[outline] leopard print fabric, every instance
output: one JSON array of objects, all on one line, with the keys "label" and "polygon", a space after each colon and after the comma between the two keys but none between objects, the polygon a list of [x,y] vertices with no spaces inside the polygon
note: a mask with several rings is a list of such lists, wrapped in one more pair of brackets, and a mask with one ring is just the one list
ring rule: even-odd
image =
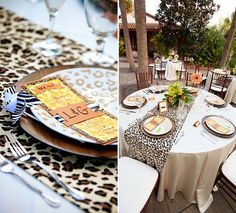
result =
[{"label": "leopard print fabric", "polygon": [[[129,156],[135,159],[137,159],[148,164],[148,165],[153,167],[157,169],[160,173],[164,167],[168,154],[176,140],[181,129],[185,119],[186,119],[187,115],[185,117],[182,121],[179,121],[176,115],[176,109],[170,107],[165,115],[166,117],[171,118],[174,122],[176,126],[174,131],[168,135],[164,137],[159,138],[155,138],[145,135],[140,129],[140,124],[142,120],[153,115],[158,115],[159,113],[156,108],[151,109],[151,113],[147,113],[143,118],[139,119],[132,124],[126,129],[124,133],[124,137],[129,147]],[[186,107],[188,113],[190,110],[192,105],[187,105]]]},{"label": "leopard print fabric", "polygon": [[[56,149],[36,140],[26,133],[17,125],[12,125],[9,114],[0,108],[0,120],[3,131],[0,129],[0,153],[9,159],[52,189],[82,209],[86,212],[117,212],[117,160],[108,160],[88,158],[64,152]],[[72,65],[80,63],[80,57],[84,52],[88,51],[88,49],[72,40],[66,38],[58,34],[54,33],[54,38],[58,40],[62,45],[64,50],[63,54],[54,58],[48,58],[36,52],[31,48],[33,43],[45,39],[49,33],[47,29],[41,27],[33,24],[27,20],[12,13],[3,8],[0,8],[0,92],[2,98],[2,91],[7,87],[11,86],[26,75],[43,68],[60,65]],[[82,201],[75,201],[65,190],[60,187],[39,168],[33,165],[23,164],[13,158],[11,153],[3,137],[4,134],[9,135],[14,134],[32,156],[36,157],[45,165],[58,175],[66,184],[79,190],[85,193],[86,200]],[[1,105],[3,100],[0,100]]]}]

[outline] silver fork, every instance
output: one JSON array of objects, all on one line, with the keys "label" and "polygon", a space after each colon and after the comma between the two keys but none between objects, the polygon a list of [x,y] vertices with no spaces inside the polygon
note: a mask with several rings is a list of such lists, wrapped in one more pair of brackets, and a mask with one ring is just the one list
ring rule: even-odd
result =
[{"label": "silver fork", "polygon": [[55,173],[50,170],[36,159],[37,158],[32,157],[26,150],[17,140],[14,135],[12,135],[14,138],[14,142],[11,142],[8,137],[5,136],[6,141],[9,143],[9,147],[12,153],[16,159],[24,163],[31,163],[31,162],[35,164],[41,168],[51,177],[55,180],[57,184],[64,188],[74,199],[79,200],[83,200],[85,199],[85,195],[81,192],[77,190],[66,185]]},{"label": "silver fork", "polygon": [[11,164],[0,154],[0,170],[1,172],[11,174],[16,176],[20,178],[26,186],[27,186],[32,190],[41,196],[46,202],[48,204],[51,206],[56,208],[60,206],[61,202],[50,197],[42,191],[34,186],[23,178],[20,174],[15,171],[13,165]]}]

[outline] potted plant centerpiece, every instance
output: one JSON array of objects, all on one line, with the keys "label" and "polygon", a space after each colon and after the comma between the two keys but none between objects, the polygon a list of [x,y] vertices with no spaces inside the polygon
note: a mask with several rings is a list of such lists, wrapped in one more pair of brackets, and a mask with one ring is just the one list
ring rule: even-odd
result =
[{"label": "potted plant centerpiece", "polygon": [[192,103],[193,99],[191,92],[187,87],[183,87],[180,82],[177,82],[170,85],[169,86],[167,92],[167,94],[165,94],[165,99],[170,107],[178,107],[178,105],[183,103],[184,104],[188,104]]}]

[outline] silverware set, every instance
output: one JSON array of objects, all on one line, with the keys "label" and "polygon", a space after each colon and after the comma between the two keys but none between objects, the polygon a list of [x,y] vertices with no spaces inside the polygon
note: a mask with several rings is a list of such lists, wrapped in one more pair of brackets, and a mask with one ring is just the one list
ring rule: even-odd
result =
[{"label": "silverware set", "polygon": [[136,113],[136,111],[125,109],[120,109],[121,112],[132,113]]},{"label": "silverware set", "polygon": [[45,201],[47,204],[55,208],[59,207],[61,203],[57,200],[52,198],[41,190],[36,187],[29,182],[24,178],[17,172],[15,170],[13,165],[5,158],[0,154],[0,170],[1,172],[11,174],[16,176],[21,179],[23,183],[36,193],[40,195]]},{"label": "silverware set", "polygon": [[[4,135],[5,139],[9,146],[10,150],[15,158],[21,162],[27,164],[34,164],[44,170],[53,180],[70,194],[74,199],[79,201],[85,199],[85,194],[75,189],[70,187],[65,183],[53,172],[40,162],[34,157],[30,155],[27,151],[17,140],[15,136],[13,135],[10,136]],[[18,177],[32,190],[41,196],[46,202],[49,205],[56,208],[60,206],[60,201],[58,201],[50,197],[45,193],[41,190],[37,188],[23,178],[20,174],[16,172],[14,168],[15,166],[11,164],[8,160],[1,155],[0,156],[0,171],[6,173],[8,173],[14,175]]]},{"label": "silverware set", "polygon": [[217,139],[209,133],[207,131],[203,130],[199,133],[204,137],[207,138],[211,143],[215,145],[217,143],[215,141],[219,142],[218,141],[218,139]]}]

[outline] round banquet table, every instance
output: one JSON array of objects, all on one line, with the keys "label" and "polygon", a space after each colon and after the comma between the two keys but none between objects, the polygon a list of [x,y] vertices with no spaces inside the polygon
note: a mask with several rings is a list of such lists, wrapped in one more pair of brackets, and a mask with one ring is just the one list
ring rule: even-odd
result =
[{"label": "round banquet table", "polygon": [[[164,200],[165,190],[167,190],[168,196],[173,200],[177,191],[182,191],[187,201],[191,203],[197,203],[200,212],[204,212],[210,205],[213,200],[211,193],[218,170],[221,164],[234,149],[236,141],[236,136],[227,139],[204,133],[203,135],[204,127],[201,125],[197,128],[192,125],[197,120],[201,121],[202,118],[207,115],[220,115],[230,120],[236,125],[236,116],[231,115],[235,115],[236,109],[229,105],[224,108],[207,107],[206,103],[204,102],[205,96],[213,96],[213,94],[201,89],[192,106],[180,131],[184,131],[184,136],[180,138],[178,142],[172,146],[171,150],[168,155],[164,168],[160,175],[160,183],[159,183],[157,200],[160,201]],[[130,113],[126,111],[121,107],[119,119],[120,127],[120,154],[124,156],[128,155],[128,145],[124,138],[124,132],[132,122],[139,118],[143,117],[146,113],[157,105],[157,102],[162,100],[164,96],[164,93],[158,94],[145,94],[143,90],[140,90],[130,95],[140,95],[148,99],[147,104],[140,109],[132,109],[132,111],[136,111],[136,113]],[[155,96],[155,100],[149,100],[150,96]]]},{"label": "round banquet table", "polygon": [[179,62],[167,61],[165,73],[165,76],[166,80],[172,81],[177,80],[176,70],[177,72],[177,70],[181,70],[181,68],[182,62]]}]

